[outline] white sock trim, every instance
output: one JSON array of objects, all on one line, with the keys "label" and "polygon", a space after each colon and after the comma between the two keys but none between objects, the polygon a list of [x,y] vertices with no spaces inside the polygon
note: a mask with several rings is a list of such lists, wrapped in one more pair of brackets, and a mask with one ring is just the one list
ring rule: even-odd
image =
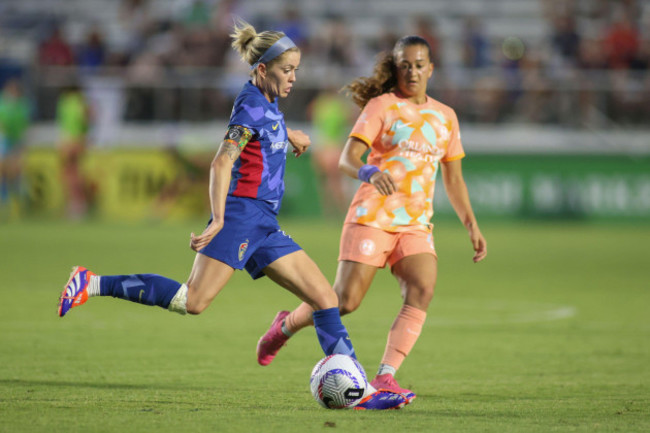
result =
[{"label": "white sock trim", "polygon": [[387,374],[391,374],[393,376],[394,376],[396,372],[395,368],[387,364],[380,364],[377,375]]},{"label": "white sock trim", "polygon": [[290,337],[294,335],[286,326],[286,323],[284,319],[281,326],[281,329],[283,333],[286,337]]},{"label": "white sock trim", "polygon": [[98,296],[100,295],[100,276],[91,276],[90,279],[88,286],[86,290],[89,297]]},{"label": "white sock trim", "polygon": [[187,301],[187,296],[188,288],[186,284],[182,284],[172,299],[170,303],[168,308],[170,312],[175,312],[184,315],[187,313],[186,307]]}]

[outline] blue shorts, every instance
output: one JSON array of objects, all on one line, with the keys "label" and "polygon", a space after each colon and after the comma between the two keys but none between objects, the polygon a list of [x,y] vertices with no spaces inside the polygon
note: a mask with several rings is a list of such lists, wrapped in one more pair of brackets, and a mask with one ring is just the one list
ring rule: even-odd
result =
[{"label": "blue shorts", "polygon": [[302,248],[280,228],[275,215],[270,209],[265,208],[265,204],[254,199],[228,196],[226,202],[226,209],[224,225],[220,232],[214,237],[210,243],[199,252],[207,256],[220,261],[238,270],[246,269],[254,280],[264,276],[263,269],[278,259]]}]

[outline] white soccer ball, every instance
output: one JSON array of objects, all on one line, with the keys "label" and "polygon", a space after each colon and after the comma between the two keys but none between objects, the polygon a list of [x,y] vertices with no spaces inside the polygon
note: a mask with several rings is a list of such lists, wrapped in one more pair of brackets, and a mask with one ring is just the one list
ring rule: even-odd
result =
[{"label": "white soccer ball", "polygon": [[352,408],[358,404],[363,397],[368,387],[367,377],[363,368],[357,360],[349,356],[341,354],[334,354],[321,359],[312,370],[310,381],[311,392],[316,401],[325,408],[334,409]]}]

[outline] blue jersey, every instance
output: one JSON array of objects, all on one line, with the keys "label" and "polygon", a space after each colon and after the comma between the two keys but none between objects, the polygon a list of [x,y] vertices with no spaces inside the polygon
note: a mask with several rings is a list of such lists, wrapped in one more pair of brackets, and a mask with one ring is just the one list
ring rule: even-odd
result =
[{"label": "blue jersey", "polygon": [[268,203],[275,214],[279,211],[281,201],[284,191],[284,176],[287,150],[289,144],[283,114],[279,111],[277,99],[273,102],[269,102],[258,88],[249,81],[244,86],[242,90],[236,98],[228,126],[238,125],[248,128],[252,134],[251,139],[245,147],[233,166],[231,174],[231,181],[228,194],[232,196],[252,198]]}]

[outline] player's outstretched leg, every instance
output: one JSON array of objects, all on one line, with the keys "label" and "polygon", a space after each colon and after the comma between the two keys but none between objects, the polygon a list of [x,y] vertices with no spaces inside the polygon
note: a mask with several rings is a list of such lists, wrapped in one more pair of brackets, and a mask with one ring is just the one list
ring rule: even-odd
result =
[{"label": "player's outstretched leg", "polygon": [[259,339],[256,350],[258,363],[263,366],[269,365],[272,361],[282,346],[284,346],[289,337],[282,329],[284,320],[290,313],[289,311],[279,311],[272,322],[270,329]]},{"label": "player's outstretched leg", "polygon": [[62,317],[72,308],[84,304],[88,298],[88,292],[87,290],[91,277],[96,275],[84,267],[78,266],[73,268],[69,278],[59,299],[58,308],[58,315]]},{"label": "player's outstretched leg", "polygon": [[156,274],[145,274],[102,276],[97,275],[83,267],[79,266],[74,268],[60,298],[58,308],[58,314],[61,318],[72,308],[84,304],[90,296],[111,296],[146,305],[157,305],[163,308],[182,314],[186,314],[187,294],[188,289],[186,285]]}]

